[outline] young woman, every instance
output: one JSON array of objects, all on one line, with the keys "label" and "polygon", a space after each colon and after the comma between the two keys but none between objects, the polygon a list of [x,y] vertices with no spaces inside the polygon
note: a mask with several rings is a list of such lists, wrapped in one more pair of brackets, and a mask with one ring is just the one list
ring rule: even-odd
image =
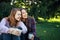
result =
[{"label": "young woman", "polygon": [[3,36],[3,40],[20,40],[20,36],[22,32],[24,35],[27,31],[27,29],[23,22],[21,20],[21,13],[19,8],[13,8],[11,11],[10,15],[7,17],[3,18],[0,24],[1,28],[0,26],[1,30],[0,28],[1,33],[4,33],[2,34]]},{"label": "young woman", "polygon": [[34,38],[36,35],[36,22],[34,18],[29,16],[28,15],[28,14],[24,8],[19,9],[21,10],[22,16],[22,20],[25,24],[28,30],[28,31],[25,35],[26,38],[24,39],[29,40],[34,40]]}]

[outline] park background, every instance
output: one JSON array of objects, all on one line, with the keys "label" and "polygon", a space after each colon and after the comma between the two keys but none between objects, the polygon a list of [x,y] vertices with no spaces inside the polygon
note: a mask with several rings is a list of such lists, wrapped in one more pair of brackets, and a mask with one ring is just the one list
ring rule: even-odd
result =
[{"label": "park background", "polygon": [[10,13],[11,9],[15,7],[22,8],[26,8],[28,13],[28,15],[29,15],[35,18],[36,22],[36,28],[37,36],[42,40],[60,40],[60,0],[0,0],[0,21],[3,17],[7,17]]}]

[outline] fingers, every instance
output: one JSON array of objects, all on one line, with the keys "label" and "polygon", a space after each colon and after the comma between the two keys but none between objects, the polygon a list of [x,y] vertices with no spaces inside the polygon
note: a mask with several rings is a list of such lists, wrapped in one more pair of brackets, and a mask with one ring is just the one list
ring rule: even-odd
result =
[{"label": "fingers", "polygon": [[34,39],[34,35],[30,33],[29,32],[28,38],[32,40]]},{"label": "fingers", "polygon": [[32,36],[31,40],[34,40],[34,36]]},{"label": "fingers", "polygon": [[8,33],[11,34],[18,36],[20,36],[22,31],[16,28],[9,28]]},{"label": "fingers", "polygon": [[20,36],[21,34],[21,32],[15,30],[15,31],[12,32],[13,35]]},{"label": "fingers", "polygon": [[9,29],[8,32],[9,33],[11,34],[14,30]]}]

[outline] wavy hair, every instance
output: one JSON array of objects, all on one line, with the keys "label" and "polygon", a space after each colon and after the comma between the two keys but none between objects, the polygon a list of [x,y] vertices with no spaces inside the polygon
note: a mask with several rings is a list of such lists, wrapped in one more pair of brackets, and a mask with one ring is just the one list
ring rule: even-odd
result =
[{"label": "wavy hair", "polygon": [[11,11],[10,15],[8,17],[9,25],[12,26],[16,26],[18,21],[15,19],[15,15],[17,11],[21,11],[20,10],[19,8],[13,8]]}]

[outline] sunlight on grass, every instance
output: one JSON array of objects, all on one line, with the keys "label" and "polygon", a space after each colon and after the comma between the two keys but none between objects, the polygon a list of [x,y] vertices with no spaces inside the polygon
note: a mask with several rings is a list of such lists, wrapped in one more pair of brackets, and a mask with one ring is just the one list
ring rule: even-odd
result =
[{"label": "sunlight on grass", "polygon": [[39,17],[38,16],[38,20],[42,21],[53,22],[60,22],[60,16],[59,18],[55,18],[54,16],[54,18],[46,19]]},{"label": "sunlight on grass", "polygon": [[49,18],[51,19],[47,20],[49,22],[60,22],[60,18]]}]

